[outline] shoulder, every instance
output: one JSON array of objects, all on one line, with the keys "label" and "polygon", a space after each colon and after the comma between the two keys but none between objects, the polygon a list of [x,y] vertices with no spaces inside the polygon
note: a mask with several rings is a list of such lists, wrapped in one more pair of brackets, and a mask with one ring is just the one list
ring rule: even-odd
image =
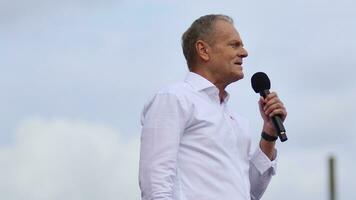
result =
[{"label": "shoulder", "polygon": [[184,81],[180,81],[172,84],[168,86],[166,86],[158,90],[155,95],[161,95],[163,94],[177,96],[175,97],[180,98],[184,96],[185,95],[189,94],[190,90],[190,86],[185,82]]},{"label": "shoulder", "polygon": [[175,98],[181,103],[186,104],[189,99],[189,96],[191,96],[193,91],[190,85],[184,81],[180,81],[161,88],[151,97],[151,100],[158,97],[166,97]]},{"label": "shoulder", "polygon": [[182,119],[188,118],[191,110],[188,96],[187,96],[189,88],[186,83],[182,82],[178,82],[167,87],[165,87],[159,90],[151,96],[145,104],[141,114],[141,122],[143,125],[143,120],[148,117],[166,116],[168,118],[172,117],[177,116]]},{"label": "shoulder", "polygon": [[149,108],[152,104],[164,104],[173,105],[175,104],[184,108],[187,109],[188,105],[189,95],[191,94],[192,90],[190,85],[183,81],[181,81],[172,84],[168,86],[161,88],[151,96],[148,100],[145,105],[145,109]]}]

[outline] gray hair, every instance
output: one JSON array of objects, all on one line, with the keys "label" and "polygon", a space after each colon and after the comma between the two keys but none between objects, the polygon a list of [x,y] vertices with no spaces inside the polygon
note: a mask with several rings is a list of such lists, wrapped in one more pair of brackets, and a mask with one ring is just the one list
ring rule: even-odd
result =
[{"label": "gray hair", "polygon": [[182,36],[182,45],[183,53],[186,59],[188,67],[191,70],[196,61],[197,51],[196,53],[195,45],[198,40],[203,40],[212,45],[213,43],[211,36],[214,32],[214,26],[213,28],[214,23],[218,20],[223,20],[233,24],[233,19],[230,17],[225,15],[217,14],[219,15],[213,14],[209,14],[211,15],[206,15],[199,18],[194,21],[190,27],[186,30]]}]

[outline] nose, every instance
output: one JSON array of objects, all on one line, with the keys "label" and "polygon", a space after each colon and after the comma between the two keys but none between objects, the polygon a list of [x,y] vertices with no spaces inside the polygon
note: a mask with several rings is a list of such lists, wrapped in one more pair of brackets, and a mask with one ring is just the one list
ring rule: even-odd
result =
[{"label": "nose", "polygon": [[239,53],[239,56],[243,58],[247,57],[248,55],[248,54],[247,50],[243,47],[242,47]]}]

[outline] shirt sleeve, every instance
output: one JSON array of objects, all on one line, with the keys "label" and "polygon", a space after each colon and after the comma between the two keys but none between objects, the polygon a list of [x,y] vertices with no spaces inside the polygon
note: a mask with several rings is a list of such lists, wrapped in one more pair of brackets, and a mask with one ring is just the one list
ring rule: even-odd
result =
[{"label": "shirt sleeve", "polygon": [[250,159],[250,166],[249,175],[251,187],[250,194],[251,192],[251,199],[253,200],[257,200],[261,198],[267,187],[273,175],[275,175],[276,171],[277,158],[277,150],[274,151],[276,151],[275,156],[272,161],[266,156],[260,148],[259,145],[256,150],[252,155]]},{"label": "shirt sleeve", "polygon": [[173,94],[157,94],[145,107],[143,111],[141,120],[142,124],[141,142],[139,168],[139,183],[141,191],[141,196],[142,200],[173,200],[175,183],[177,163],[177,157],[180,140],[183,133],[186,121],[185,110],[181,101]]}]

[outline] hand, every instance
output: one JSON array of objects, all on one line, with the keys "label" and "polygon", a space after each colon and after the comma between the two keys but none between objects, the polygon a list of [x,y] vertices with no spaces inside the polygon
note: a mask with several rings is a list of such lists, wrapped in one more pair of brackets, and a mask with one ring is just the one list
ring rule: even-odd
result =
[{"label": "hand", "polygon": [[283,104],[275,92],[271,92],[265,99],[262,96],[259,101],[259,105],[260,113],[263,119],[264,123],[263,127],[263,131],[271,135],[276,136],[276,131],[273,125],[273,123],[271,119],[272,116],[279,115],[283,122],[286,118],[287,114],[287,112]]}]

